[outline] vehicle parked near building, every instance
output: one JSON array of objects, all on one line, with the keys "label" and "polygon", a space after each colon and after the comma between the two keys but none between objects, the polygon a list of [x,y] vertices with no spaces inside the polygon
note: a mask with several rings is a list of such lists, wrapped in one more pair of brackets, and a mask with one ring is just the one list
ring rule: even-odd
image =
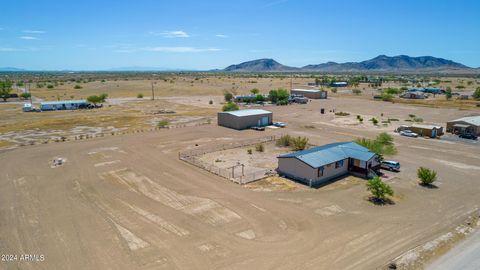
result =
[{"label": "vehicle parked near building", "polygon": [[400,163],[396,161],[389,160],[385,160],[381,162],[381,168],[384,169],[392,171],[400,171]]},{"label": "vehicle parked near building", "polygon": [[416,137],[414,138],[418,137],[418,134],[413,132],[410,130],[404,130],[400,132],[400,135],[410,137]]},{"label": "vehicle parked near building", "polygon": [[461,134],[460,133],[459,138],[467,139],[476,140],[479,138],[475,135],[470,133],[466,133],[465,134]]},{"label": "vehicle parked near building", "polygon": [[275,122],[273,125],[277,127],[283,128],[286,127],[286,124],[282,122]]}]

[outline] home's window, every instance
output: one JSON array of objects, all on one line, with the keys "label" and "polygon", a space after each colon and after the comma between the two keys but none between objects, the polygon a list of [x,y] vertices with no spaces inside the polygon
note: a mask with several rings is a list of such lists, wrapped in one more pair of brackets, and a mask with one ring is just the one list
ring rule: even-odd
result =
[{"label": "home's window", "polygon": [[323,166],[318,168],[317,177],[319,177],[323,176],[324,168]]},{"label": "home's window", "polygon": [[340,161],[335,162],[335,168],[343,167],[343,162],[345,161],[342,160]]}]

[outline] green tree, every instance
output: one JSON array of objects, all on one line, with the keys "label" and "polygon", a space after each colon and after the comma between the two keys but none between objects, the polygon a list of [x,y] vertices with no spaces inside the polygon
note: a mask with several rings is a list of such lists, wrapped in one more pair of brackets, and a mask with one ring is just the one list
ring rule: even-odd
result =
[{"label": "green tree", "polygon": [[239,110],[239,106],[235,103],[231,102],[229,102],[223,106],[222,111],[232,111]]},{"label": "green tree", "polygon": [[475,91],[472,96],[473,96],[474,99],[479,100],[480,100],[480,87],[477,87]]},{"label": "green tree", "polygon": [[257,94],[256,97],[256,101],[260,103],[263,103],[265,101],[265,97],[263,95],[259,94]]},{"label": "green tree", "polygon": [[106,99],[109,96],[106,94],[102,94],[100,95],[94,95],[87,97],[87,101],[94,104],[95,108],[99,103],[104,103]]},{"label": "green tree", "polygon": [[445,92],[445,96],[447,100],[450,100],[452,97],[452,91],[451,87],[447,87]]},{"label": "green tree", "polygon": [[250,90],[251,93],[255,95],[259,94],[260,91],[258,90],[260,89],[254,88]]},{"label": "green tree", "polygon": [[282,101],[286,100],[284,101],[288,100],[289,96],[290,96],[289,92],[285,89],[279,89],[277,90],[278,92],[278,100]]},{"label": "green tree", "polygon": [[31,97],[31,93],[29,92],[23,92],[19,95],[25,100],[26,100],[30,98]]},{"label": "green tree", "polygon": [[277,103],[278,99],[278,91],[276,90],[272,90],[269,92],[268,99],[273,103]]},{"label": "green tree", "polygon": [[224,95],[224,97],[225,101],[230,102],[231,102],[233,98],[233,94],[229,92],[225,92]]},{"label": "green tree", "polygon": [[2,98],[5,103],[10,96],[11,90],[12,92],[12,87],[13,83],[12,82],[8,80],[3,80],[5,81],[0,81],[0,98]]},{"label": "green tree", "polygon": [[432,185],[433,182],[436,181],[437,176],[437,172],[424,167],[419,167],[417,171],[417,175],[420,180],[420,184],[425,186],[429,186]]},{"label": "green tree", "polygon": [[382,181],[378,176],[375,177],[367,181],[367,190],[370,191],[374,199],[379,202],[384,202],[388,195],[389,196],[393,196],[394,192],[390,186]]}]

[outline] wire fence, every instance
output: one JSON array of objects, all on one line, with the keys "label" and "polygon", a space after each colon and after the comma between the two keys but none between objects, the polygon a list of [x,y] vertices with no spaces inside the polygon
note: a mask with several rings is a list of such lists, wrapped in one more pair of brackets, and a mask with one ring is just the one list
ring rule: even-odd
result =
[{"label": "wire fence", "polygon": [[274,174],[275,172],[271,169],[261,169],[250,172],[245,172],[245,164],[240,164],[227,168],[222,168],[204,161],[200,160],[199,156],[209,153],[248,146],[275,141],[277,136],[266,136],[268,137],[257,138],[233,142],[231,143],[218,145],[179,152],[179,159],[212,173],[242,185],[261,179]]}]

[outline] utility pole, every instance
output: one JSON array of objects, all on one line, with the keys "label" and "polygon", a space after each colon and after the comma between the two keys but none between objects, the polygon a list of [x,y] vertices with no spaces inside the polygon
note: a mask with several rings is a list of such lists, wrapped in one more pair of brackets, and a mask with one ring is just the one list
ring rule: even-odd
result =
[{"label": "utility pole", "polygon": [[151,85],[152,89],[152,100],[156,99],[155,98],[154,93],[154,84],[152,81]]}]

